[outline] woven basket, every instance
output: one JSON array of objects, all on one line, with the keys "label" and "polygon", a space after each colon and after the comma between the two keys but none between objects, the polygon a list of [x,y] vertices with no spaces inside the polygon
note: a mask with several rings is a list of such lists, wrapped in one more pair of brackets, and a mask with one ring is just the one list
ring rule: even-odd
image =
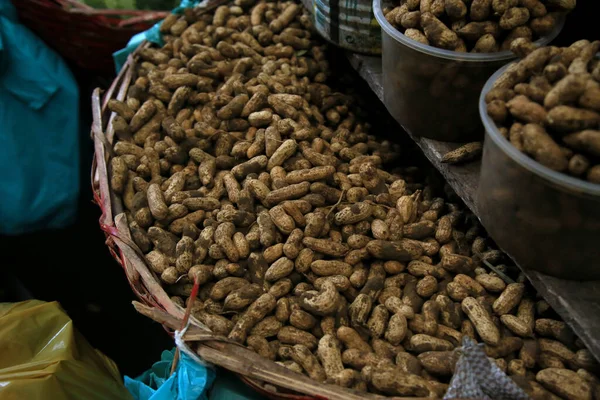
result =
[{"label": "woven basket", "polygon": [[168,11],[117,10],[105,9],[95,9],[76,0],[12,0],[22,22],[39,36],[67,60],[86,70],[104,74],[114,74],[114,67],[112,53],[124,47],[132,36],[147,29],[168,15]]},{"label": "woven basket", "polygon": [[[112,126],[112,116],[106,105],[110,99],[124,100],[133,78],[133,72],[138,50],[128,57],[129,59],[101,101],[99,88],[95,90],[92,98],[93,118],[92,133],[95,151],[91,174],[94,199],[102,211],[100,226],[107,238],[106,242],[112,255],[123,268],[133,290],[142,303],[133,303],[138,311],[160,323],[170,332],[182,328],[185,310],[173,303],[160,284],[159,279],[149,268],[141,251],[131,238],[121,199],[113,193],[110,187],[107,166],[113,153],[112,147],[114,132]],[[333,385],[320,383],[261,357],[256,353],[224,337],[212,333],[202,323],[191,317],[184,338],[187,348],[205,360],[239,374],[243,381],[266,397],[272,399],[337,399],[342,400],[377,399],[385,397],[343,388]],[[261,382],[268,383],[278,388],[277,392],[267,391]],[[149,47],[148,42],[139,47]]]}]

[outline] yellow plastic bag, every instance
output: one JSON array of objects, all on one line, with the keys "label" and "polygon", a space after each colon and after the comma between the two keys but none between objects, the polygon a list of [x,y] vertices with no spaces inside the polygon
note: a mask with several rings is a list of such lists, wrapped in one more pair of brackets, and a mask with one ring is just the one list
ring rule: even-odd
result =
[{"label": "yellow plastic bag", "polygon": [[56,302],[49,303],[35,300],[18,303],[0,303],[0,399],[5,400],[20,399],[85,400],[133,400],[131,396],[124,386],[117,367],[109,358],[93,348],[75,328],[72,321]]}]

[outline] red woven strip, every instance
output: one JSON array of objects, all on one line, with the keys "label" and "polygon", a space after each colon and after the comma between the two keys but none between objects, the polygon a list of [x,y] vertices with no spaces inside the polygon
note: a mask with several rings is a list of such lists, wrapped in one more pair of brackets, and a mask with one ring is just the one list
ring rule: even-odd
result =
[{"label": "red woven strip", "polygon": [[[114,69],[112,54],[116,51],[122,49],[133,35],[149,28],[166,14],[162,12],[139,10],[132,11],[110,10],[103,12],[91,11],[85,7],[77,6],[75,0],[12,0],[22,22],[42,38],[63,56],[84,69],[112,73]],[[118,16],[134,16],[129,20]]]}]

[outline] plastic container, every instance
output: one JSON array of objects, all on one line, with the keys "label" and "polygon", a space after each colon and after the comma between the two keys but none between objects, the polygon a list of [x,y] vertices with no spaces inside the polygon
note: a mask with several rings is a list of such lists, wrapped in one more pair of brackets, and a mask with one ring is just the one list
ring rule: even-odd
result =
[{"label": "plastic container", "polygon": [[600,255],[600,185],[581,180],[549,169],[518,150],[500,134],[495,124],[488,116],[484,97],[506,66],[493,75],[486,84],[480,97],[479,110],[486,132],[480,180],[476,197],[476,202],[482,222],[497,244],[517,260],[522,267],[566,279],[600,279],[600,269],[597,265]]},{"label": "plastic container", "polygon": [[315,27],[320,34],[327,40],[335,45],[352,51],[375,55],[381,54],[381,31],[376,21],[373,13],[372,0],[356,0],[352,1],[338,0],[312,0]]},{"label": "plastic container", "polygon": [[[437,48],[420,43],[408,38],[395,28],[385,19],[382,8],[392,5],[389,0],[374,0],[373,5],[374,14],[382,30],[383,75],[384,103],[391,114],[406,130],[415,135],[443,141],[451,141],[466,142],[483,137],[478,110],[478,99],[485,82],[497,69],[517,57],[509,51],[490,53],[462,53]],[[535,44],[546,45],[561,32],[565,20],[561,17],[552,33],[538,40]]]}]

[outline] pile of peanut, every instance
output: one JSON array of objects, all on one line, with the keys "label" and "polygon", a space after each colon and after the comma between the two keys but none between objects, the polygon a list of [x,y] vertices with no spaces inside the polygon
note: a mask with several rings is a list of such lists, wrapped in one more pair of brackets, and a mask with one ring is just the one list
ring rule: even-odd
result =
[{"label": "pile of peanut", "polygon": [[591,396],[599,387],[593,374],[597,362],[562,322],[555,319],[547,303],[527,296],[523,280],[508,285],[499,276],[482,268],[487,261],[502,270],[503,253],[492,248],[476,218],[457,205],[434,195],[431,187],[407,177],[402,169],[383,169],[399,156],[395,146],[368,133],[369,125],[360,119],[353,97],[332,90],[324,82],[330,73],[322,42],[314,39],[308,14],[294,2],[258,2],[218,7],[212,14],[169,16],[161,26],[167,44],[162,48],[142,48],[134,82],[124,102],[111,100],[108,107],[116,113],[112,125],[117,139],[110,165],[111,188],[122,198],[133,239],[175,303],[187,306],[193,282],[200,282],[200,291],[191,311],[195,317],[216,333],[247,346],[263,356],[319,381],[375,393],[440,397],[445,393],[457,358],[453,350],[465,335],[485,344],[487,355],[534,396]]},{"label": "pile of peanut", "polygon": [[581,40],[566,48],[548,47],[536,49],[526,43],[515,42],[513,48],[524,57],[519,63],[514,64],[499,78],[485,98],[489,115],[499,127],[502,134],[519,150],[525,153],[546,167],[595,183],[600,183],[600,60],[595,57],[600,47],[600,41]]},{"label": "pile of peanut", "polygon": [[531,42],[551,33],[564,12],[575,8],[576,0],[401,0],[397,6],[384,9],[384,14],[387,21],[409,38],[424,44],[448,50],[462,52],[487,53],[510,49],[511,42],[518,38],[524,38]]}]

